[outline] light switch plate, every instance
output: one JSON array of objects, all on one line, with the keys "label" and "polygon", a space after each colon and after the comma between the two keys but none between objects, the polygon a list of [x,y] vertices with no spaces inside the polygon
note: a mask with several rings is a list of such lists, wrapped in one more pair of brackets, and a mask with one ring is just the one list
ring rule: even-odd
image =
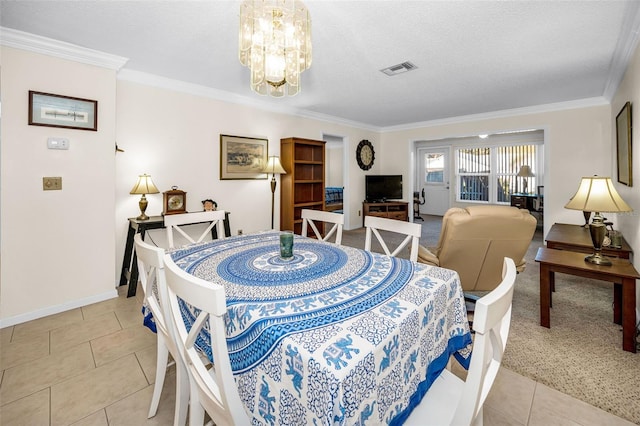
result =
[{"label": "light switch plate", "polygon": [[62,178],[60,177],[43,177],[43,190],[61,190],[62,188]]},{"label": "light switch plate", "polygon": [[47,140],[47,147],[50,149],[68,150],[70,144],[69,139],[65,138],[55,137],[49,137]]}]

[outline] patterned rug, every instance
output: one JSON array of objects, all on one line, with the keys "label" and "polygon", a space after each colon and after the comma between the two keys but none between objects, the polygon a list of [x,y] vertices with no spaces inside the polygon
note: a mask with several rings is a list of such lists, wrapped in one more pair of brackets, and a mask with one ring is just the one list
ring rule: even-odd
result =
[{"label": "patterned rug", "polygon": [[[534,260],[537,249],[543,245],[542,233],[539,228],[526,256],[527,264],[526,270],[518,275],[514,294],[511,329],[503,363],[504,367],[632,422],[640,425],[640,353],[634,354],[622,350],[622,327],[613,323],[613,287],[611,283],[556,273],[556,287],[551,314],[551,329],[539,326],[539,268]],[[427,246],[435,246],[440,232],[441,218],[434,216],[424,216],[423,229],[421,244]],[[343,244],[363,248],[365,232],[363,228],[343,233]]]}]

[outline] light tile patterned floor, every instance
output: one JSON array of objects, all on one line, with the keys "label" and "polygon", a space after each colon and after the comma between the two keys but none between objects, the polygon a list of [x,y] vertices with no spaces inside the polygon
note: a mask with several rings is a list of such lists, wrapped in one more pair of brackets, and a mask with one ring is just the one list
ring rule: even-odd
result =
[{"label": "light tile patterned floor", "polygon": [[[158,414],[152,419],[146,419],[153,388],[155,361],[155,335],[142,325],[140,310],[140,297],[126,299],[126,288],[120,288],[120,297],[107,301],[43,318],[0,330],[0,425],[76,425],[91,426],[172,425],[175,396],[175,371],[171,367],[167,376]],[[503,368],[485,405],[484,424],[491,425],[629,425],[633,424]]]}]

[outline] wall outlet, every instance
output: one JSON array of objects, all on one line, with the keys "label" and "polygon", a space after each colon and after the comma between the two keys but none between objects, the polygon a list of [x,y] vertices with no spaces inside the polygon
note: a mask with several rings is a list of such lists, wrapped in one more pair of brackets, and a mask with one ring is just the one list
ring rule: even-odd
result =
[{"label": "wall outlet", "polygon": [[61,190],[62,188],[62,178],[60,177],[43,177],[43,190]]},{"label": "wall outlet", "polygon": [[361,214],[361,212],[359,209],[358,211],[358,215],[360,218]]},{"label": "wall outlet", "polygon": [[242,229],[238,229],[237,234],[239,235],[243,235],[243,231]]}]

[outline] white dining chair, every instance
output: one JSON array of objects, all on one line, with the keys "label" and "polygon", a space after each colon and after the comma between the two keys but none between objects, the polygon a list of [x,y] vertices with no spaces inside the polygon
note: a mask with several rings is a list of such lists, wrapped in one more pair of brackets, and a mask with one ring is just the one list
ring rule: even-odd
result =
[{"label": "white dining chair", "polygon": [[[190,380],[190,406],[189,422],[190,426],[203,424],[205,410],[217,426],[248,425],[250,421],[240,398],[233,375],[227,347],[225,328],[226,300],[224,287],[198,278],[179,268],[173,261],[169,255],[165,255],[166,274],[170,309],[177,329],[177,340],[183,353]],[[210,336],[211,351],[213,356],[213,367],[209,369],[195,346],[196,337],[205,328]],[[185,327],[178,298],[200,311],[189,331]]]},{"label": "white dining chair", "polygon": [[466,380],[462,380],[448,370],[444,370],[434,382],[421,401],[414,409],[404,425],[426,426],[431,425],[483,425],[483,404],[493,384],[501,364],[510,328],[513,292],[517,272],[513,259],[504,258],[503,267],[503,279],[499,286],[476,302],[473,328],[475,332],[471,361]]},{"label": "white dining chair", "polygon": [[[189,397],[189,378],[179,348],[176,342],[175,327],[168,306],[167,288],[164,269],[164,250],[146,243],[142,239],[141,234],[137,233],[134,238],[140,282],[143,290],[145,304],[152,313],[156,327],[157,341],[157,356],[155,381],[153,394],[148,415],[148,419],[156,415],[165,379],[167,368],[175,363],[176,367],[176,401],[174,419],[174,425],[185,426],[187,414]],[[169,363],[169,352],[174,361]]]},{"label": "white dining chair", "polygon": [[[392,256],[397,256],[399,252],[410,244],[410,255],[409,259],[413,261],[417,261],[418,255],[419,241],[422,230],[421,224],[373,216],[365,216],[365,226],[366,230],[365,243],[365,251],[371,251],[372,239],[372,235],[375,235],[385,254]],[[393,252],[389,248],[379,231],[382,230],[405,235],[404,240],[397,246]]]},{"label": "white dining chair", "polygon": [[[217,210],[215,211],[207,211],[168,215],[164,215],[164,222],[167,236],[168,248],[175,248],[174,239],[174,231],[180,235],[190,243],[202,242],[206,236],[209,235],[213,228],[216,227],[217,236],[220,239],[226,238],[223,227],[223,222],[225,218],[225,210]],[[210,222],[209,226],[196,239],[185,231],[185,226],[206,222]]]},{"label": "white dining chair", "polygon": [[[330,241],[331,236],[335,234],[335,244],[340,245],[342,240],[342,234],[344,222],[344,215],[342,214],[310,209],[303,209],[301,213],[302,225],[301,236],[307,236],[308,226],[312,229],[317,239],[325,241]],[[330,230],[322,237],[321,233],[317,227],[316,222],[320,222],[333,224]]]}]

